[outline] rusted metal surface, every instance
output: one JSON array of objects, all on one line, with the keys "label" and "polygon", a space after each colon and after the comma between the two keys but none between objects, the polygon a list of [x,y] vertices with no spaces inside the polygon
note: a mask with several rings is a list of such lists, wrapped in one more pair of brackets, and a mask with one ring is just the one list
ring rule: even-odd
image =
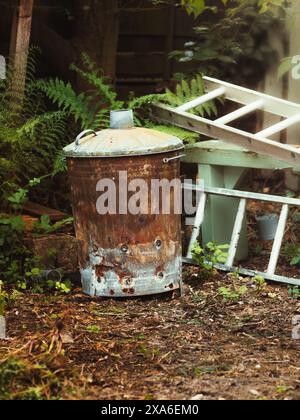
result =
[{"label": "rusted metal surface", "polygon": [[[179,159],[174,159],[165,164],[164,159],[176,157],[180,154],[180,150],[175,151],[141,156],[111,157],[82,159],[67,157],[76,232],[80,250],[79,258],[84,292],[92,296],[124,297],[156,294],[178,289],[181,281],[181,216],[174,213],[174,189],[170,189],[171,214],[151,214],[151,200],[149,195],[149,214],[116,214],[98,215],[96,204],[99,194],[96,190],[96,186],[99,180],[106,179],[114,179],[118,190],[120,171],[128,171],[128,183],[137,178],[145,180],[151,194],[151,180],[156,179],[166,179],[170,181],[180,178]],[[118,204],[119,191],[117,191],[117,206]]]}]

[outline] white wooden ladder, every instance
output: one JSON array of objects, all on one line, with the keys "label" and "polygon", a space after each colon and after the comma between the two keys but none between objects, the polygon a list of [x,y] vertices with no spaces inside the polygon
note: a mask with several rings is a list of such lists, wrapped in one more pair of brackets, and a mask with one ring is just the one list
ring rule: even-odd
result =
[{"label": "white wooden ladder", "polygon": [[[288,219],[290,206],[300,207],[300,200],[292,198],[261,194],[241,191],[218,188],[202,188],[196,185],[186,183],[183,188],[201,192],[201,197],[199,202],[189,246],[187,258],[184,258],[184,262],[192,263],[192,250],[196,241],[200,234],[201,227],[204,221],[205,207],[208,195],[222,196],[241,199],[236,217],[226,264],[216,264],[215,268],[225,271],[232,272],[238,271],[242,274],[249,276],[255,276],[260,275],[268,280],[300,286],[300,279],[294,279],[283,276],[276,275],[276,271]],[[267,271],[263,272],[252,270],[234,267],[234,264],[244,219],[246,215],[246,210],[247,200],[253,200],[257,201],[278,203],[282,205],[282,209],[270,258]]]},{"label": "white wooden ladder", "polygon": [[[177,126],[205,135],[211,138],[220,140],[240,146],[259,154],[270,156],[293,165],[294,166],[300,166],[300,150],[297,146],[288,144],[282,144],[270,139],[273,135],[293,126],[300,122],[300,105],[222,81],[208,77],[204,77],[206,89],[206,94],[176,108],[161,104],[153,105],[152,110],[152,118],[158,121]],[[257,110],[262,110],[282,118],[282,121],[267,128],[257,134],[253,134],[230,126],[230,123]],[[215,120],[212,120],[191,114],[189,111],[214,99],[222,97],[226,99],[242,105],[239,109]]]}]

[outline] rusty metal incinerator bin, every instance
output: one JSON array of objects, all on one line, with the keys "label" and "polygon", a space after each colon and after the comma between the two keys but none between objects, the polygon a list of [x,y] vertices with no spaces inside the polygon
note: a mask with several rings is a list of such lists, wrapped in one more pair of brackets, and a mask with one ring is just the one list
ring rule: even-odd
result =
[{"label": "rusty metal incinerator bin", "polygon": [[[183,148],[182,140],[163,133],[148,129],[134,127],[132,111],[116,111],[111,113],[111,128],[97,133],[83,132],[75,142],[64,149],[67,160],[76,233],[79,244],[79,260],[84,293],[92,296],[115,297],[141,296],[167,292],[179,288],[181,280],[181,214],[175,210],[176,204],[174,181],[180,184],[180,152]],[[170,202],[170,211],[166,211],[159,201]],[[154,188],[159,184],[159,192],[157,196]],[[134,204],[131,209],[132,199]]]}]

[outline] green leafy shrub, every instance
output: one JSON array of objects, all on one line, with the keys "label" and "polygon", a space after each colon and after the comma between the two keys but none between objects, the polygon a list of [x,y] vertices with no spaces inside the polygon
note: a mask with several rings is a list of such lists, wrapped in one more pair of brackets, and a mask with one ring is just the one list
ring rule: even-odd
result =
[{"label": "green leafy shrub", "polygon": [[236,302],[240,300],[240,298],[248,292],[248,288],[246,286],[242,286],[238,288],[228,287],[229,288],[223,287],[219,288],[218,293],[225,301],[231,301]]},{"label": "green leafy shrub", "polygon": [[103,76],[102,70],[97,68],[95,63],[85,54],[82,54],[82,62],[83,68],[80,68],[73,63],[70,68],[77,73],[88,84],[90,88],[87,92],[82,92],[77,94],[71,84],[58,79],[51,79],[47,81],[37,81],[36,86],[68,117],[72,116],[75,121],[79,123],[82,129],[90,129],[99,130],[105,128],[109,125],[109,114],[110,110],[119,110],[124,106],[124,102],[117,100],[117,95],[110,85],[109,79]]},{"label": "green leafy shrub", "polygon": [[3,289],[3,283],[4,282],[0,281],[0,316],[4,316],[6,305],[7,305],[8,295]]},{"label": "green leafy shrub", "polygon": [[300,246],[297,244],[288,243],[285,247],[284,253],[289,262],[291,266],[296,266],[300,265]]},{"label": "green leafy shrub", "polygon": [[192,251],[193,260],[202,268],[209,271],[213,269],[215,264],[225,264],[227,260],[228,254],[229,245],[226,244],[222,245],[218,245],[212,242],[208,243],[203,249],[198,242],[196,242]]},{"label": "green leafy shrub", "polygon": [[[10,357],[0,362],[0,400],[53,400],[61,400],[64,392],[68,392],[66,386],[72,396],[72,390],[71,381],[75,382],[81,379],[69,369],[54,369],[49,360],[45,357],[35,360],[29,360],[28,356],[24,356],[17,358]],[[70,384],[67,382],[70,378]]]},{"label": "green leafy shrub", "polygon": [[57,153],[68,141],[67,134],[71,129],[67,122],[65,113],[61,111],[48,111],[45,97],[37,87],[35,77],[35,51],[29,57],[27,72],[25,93],[24,97],[19,97],[13,88],[13,78],[9,68],[7,80],[0,80],[0,203],[0,207],[4,208],[4,197],[18,191],[15,199],[20,203],[25,191],[20,190],[30,179],[41,177],[52,172]]},{"label": "green leafy shrub", "polygon": [[215,1],[194,0],[202,12],[206,9],[206,13],[202,14],[200,23],[195,27],[196,41],[187,42],[183,51],[177,50],[170,55],[182,62],[194,62],[194,70],[224,78],[233,78],[237,81],[243,82],[248,81],[250,76],[253,81],[260,81],[264,73],[273,63],[277,57],[277,53],[269,44],[268,32],[269,28],[280,24],[284,15],[284,1],[270,0],[232,0],[224,1],[224,7],[217,6]]},{"label": "green leafy shrub", "polygon": [[293,286],[288,289],[289,296],[294,299],[300,299],[300,287],[298,286]]},{"label": "green leafy shrub", "polygon": [[[111,86],[109,79],[103,76],[101,69],[97,69],[96,65],[86,54],[82,54],[82,68],[72,64],[71,69],[77,73],[88,85],[89,89],[85,92],[77,93],[70,83],[66,83],[58,79],[54,79],[37,81],[36,85],[59,109],[68,118],[72,118],[76,124],[77,122],[82,130],[88,129],[99,130],[109,128],[110,116],[110,110],[119,110],[123,108],[128,108],[135,111],[135,122],[136,126],[141,126],[155,129],[173,135],[178,136],[188,142],[195,141],[200,135],[175,127],[171,127],[166,125],[158,125],[149,120],[149,107],[154,103],[161,102],[174,107],[178,106],[195,98],[204,94],[205,90],[203,80],[200,74],[196,75],[190,80],[184,80],[179,81],[174,92],[167,88],[165,93],[159,94],[152,94],[140,97],[134,97],[132,94],[126,103],[117,99],[117,94]],[[217,108],[213,100],[196,108],[193,112],[201,116],[217,114]]]}]

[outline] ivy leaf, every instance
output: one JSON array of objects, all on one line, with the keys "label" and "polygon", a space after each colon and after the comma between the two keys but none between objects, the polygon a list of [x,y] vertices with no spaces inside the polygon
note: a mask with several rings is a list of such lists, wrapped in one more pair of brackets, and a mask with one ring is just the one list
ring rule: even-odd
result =
[{"label": "ivy leaf", "polygon": [[290,71],[293,65],[292,62],[292,58],[290,57],[283,59],[278,69],[278,75],[277,73],[278,79],[279,79],[283,77],[286,73]]},{"label": "ivy leaf", "polygon": [[181,0],[181,2],[182,6],[186,9],[189,15],[193,14],[195,18],[199,17],[202,14],[206,7],[205,2],[205,0]]}]

